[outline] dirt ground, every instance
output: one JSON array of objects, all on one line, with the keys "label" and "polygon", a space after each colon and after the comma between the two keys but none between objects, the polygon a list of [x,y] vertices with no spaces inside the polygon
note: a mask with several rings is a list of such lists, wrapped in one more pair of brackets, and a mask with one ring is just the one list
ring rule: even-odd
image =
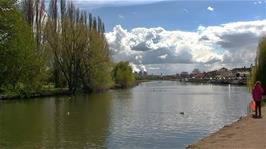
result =
[{"label": "dirt ground", "polygon": [[251,114],[247,116],[228,126],[223,127],[222,129],[201,140],[198,142],[187,147],[189,149],[266,149],[266,107],[262,107],[262,117],[261,119],[257,119],[253,118]]}]

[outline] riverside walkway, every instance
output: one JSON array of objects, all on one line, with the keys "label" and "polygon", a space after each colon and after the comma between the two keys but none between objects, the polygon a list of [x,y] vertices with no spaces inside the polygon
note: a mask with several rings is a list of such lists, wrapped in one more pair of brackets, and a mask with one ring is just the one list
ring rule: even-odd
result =
[{"label": "riverside walkway", "polygon": [[224,127],[218,131],[203,139],[187,147],[189,149],[266,149],[266,107],[265,105],[262,109],[262,115],[263,117],[259,119],[254,119],[251,114],[245,117],[230,125]]}]

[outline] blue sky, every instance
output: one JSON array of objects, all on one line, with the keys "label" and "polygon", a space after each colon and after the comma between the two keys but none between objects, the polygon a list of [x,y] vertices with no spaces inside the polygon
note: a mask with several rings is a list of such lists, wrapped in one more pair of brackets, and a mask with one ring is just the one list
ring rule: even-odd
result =
[{"label": "blue sky", "polygon": [[[208,26],[213,25],[217,25],[230,22],[241,21],[248,21],[261,19],[265,19],[266,11],[266,6],[265,1],[257,1],[237,0],[233,1],[225,0],[224,1],[220,0],[199,1],[195,0],[171,1],[161,1],[157,2],[151,1],[110,1],[88,1],[84,0],[78,2],[79,6],[80,7],[87,10],[91,12],[95,15],[101,16],[106,24],[107,31],[110,31],[118,24],[122,25],[125,28],[130,30],[130,29],[138,27],[145,27],[149,28],[154,27],[162,27],[168,30],[180,30],[193,31],[197,30],[199,25]],[[212,9],[208,10],[208,7]],[[92,6],[97,6],[95,8]]]},{"label": "blue sky", "polygon": [[103,19],[107,31],[106,36],[110,49],[112,53],[112,57],[115,62],[122,61],[129,61],[135,71],[143,70],[151,74],[173,74],[185,71],[191,72],[193,69],[198,68],[202,71],[208,71],[225,67],[229,68],[249,66],[254,63],[258,43],[261,38],[266,36],[266,0],[181,0],[171,1],[157,0],[74,0],[75,4],[80,8],[89,11],[94,15],[99,16]]}]

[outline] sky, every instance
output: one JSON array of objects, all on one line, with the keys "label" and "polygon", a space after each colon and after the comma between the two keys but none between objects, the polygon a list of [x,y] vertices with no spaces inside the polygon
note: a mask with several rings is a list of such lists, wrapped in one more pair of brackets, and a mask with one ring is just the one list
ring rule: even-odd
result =
[{"label": "sky", "polygon": [[135,71],[145,70],[150,74],[174,74],[186,71],[190,72],[197,67],[202,71],[208,71],[225,67],[229,68],[249,66],[254,63],[258,43],[261,38],[266,35],[266,0],[181,0],[172,1],[158,0],[129,0],[125,1],[113,0],[99,0],[95,1],[89,0],[74,0],[78,7],[102,18],[105,24],[106,30],[106,37],[112,53],[112,57],[115,62],[122,61],[129,61]]}]

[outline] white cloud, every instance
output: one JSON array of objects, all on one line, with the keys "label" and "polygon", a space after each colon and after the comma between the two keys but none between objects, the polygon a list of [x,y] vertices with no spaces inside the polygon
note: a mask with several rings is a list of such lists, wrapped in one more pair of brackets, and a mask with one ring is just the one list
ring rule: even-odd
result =
[{"label": "white cloud", "polygon": [[161,59],[166,59],[166,58],[168,55],[169,54],[165,54],[158,57]]},{"label": "white cloud", "polygon": [[[266,20],[258,20],[260,21],[240,22],[236,22],[224,24],[217,26],[207,26],[209,27],[199,26],[197,32],[188,32],[176,30],[177,31],[168,31],[160,27],[156,28],[135,28],[130,31],[125,30],[119,25],[115,26],[112,32],[106,33],[106,36],[115,61],[129,61],[136,66],[134,68],[141,70],[146,69],[151,73],[158,73],[163,72],[170,73],[179,72],[185,70],[192,70],[196,67],[205,70],[212,69],[217,66],[226,66],[230,67],[243,66],[249,66],[254,60],[256,54],[256,50],[259,39],[263,36],[266,36]],[[159,68],[157,69],[151,69],[153,68]]]},{"label": "white cloud", "polygon": [[198,31],[202,31],[206,29],[204,26],[200,25],[198,27]]},{"label": "white cloud", "polygon": [[214,8],[210,6],[207,8],[209,11],[214,11]]},{"label": "white cloud", "polygon": [[119,19],[125,19],[125,16],[124,16],[120,14],[118,16]]},{"label": "white cloud", "polygon": [[134,64],[135,63],[130,63],[130,65],[134,72],[147,71],[146,66],[142,64],[138,65]]}]

